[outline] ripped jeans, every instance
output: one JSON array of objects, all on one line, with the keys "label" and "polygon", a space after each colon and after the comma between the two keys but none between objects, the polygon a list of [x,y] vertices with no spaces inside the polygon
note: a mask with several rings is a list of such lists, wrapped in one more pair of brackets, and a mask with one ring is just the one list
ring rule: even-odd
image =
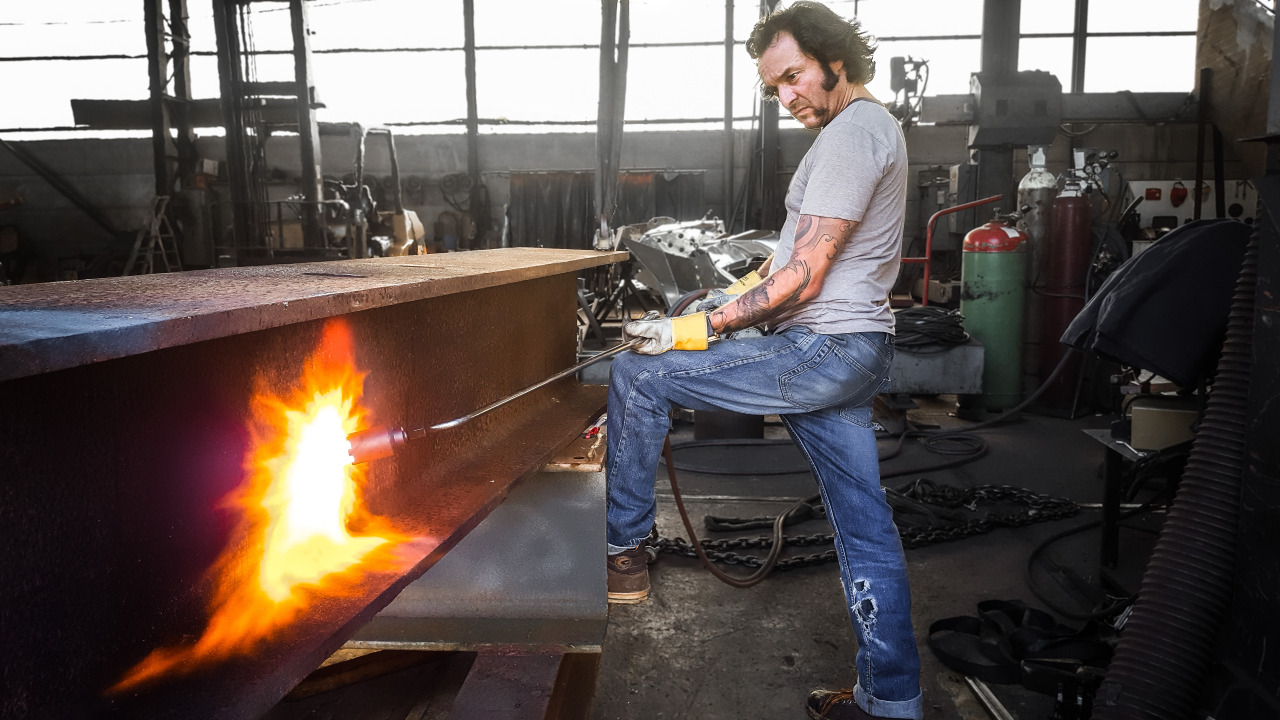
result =
[{"label": "ripped jeans", "polygon": [[755,415],[778,414],[809,463],[818,483],[833,531],[846,603],[860,645],[855,660],[858,676],[855,697],[862,708],[875,716],[916,719],[922,718],[919,658],[912,629],[907,571],[900,538],[879,480],[878,456],[871,418],[871,402],[886,382],[893,355],[892,337],[885,333],[818,334],[795,325],[777,334],[712,343],[706,351],[671,351],[652,357],[626,352],[613,361],[608,402],[607,533],[610,554],[636,546],[647,537],[656,517],[655,472],[673,408],[720,409]]}]

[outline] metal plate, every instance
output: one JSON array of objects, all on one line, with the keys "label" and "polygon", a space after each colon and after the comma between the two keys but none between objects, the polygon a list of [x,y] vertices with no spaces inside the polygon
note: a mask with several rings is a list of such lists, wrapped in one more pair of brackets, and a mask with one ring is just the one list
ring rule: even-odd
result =
[{"label": "metal plate", "polygon": [[505,501],[431,570],[408,586],[345,645],[354,648],[434,650],[474,650],[488,647],[554,649],[564,652],[601,651],[607,620],[605,565],[602,560],[605,544],[605,486],[603,473],[569,472],[544,472],[516,484]]}]

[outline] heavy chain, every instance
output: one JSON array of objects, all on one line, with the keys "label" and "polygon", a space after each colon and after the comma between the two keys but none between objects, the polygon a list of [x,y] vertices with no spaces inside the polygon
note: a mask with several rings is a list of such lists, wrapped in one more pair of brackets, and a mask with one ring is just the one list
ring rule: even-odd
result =
[{"label": "heavy chain", "polygon": [[[771,548],[773,543],[772,535],[752,538],[730,538],[714,540],[705,539],[701,541],[704,551],[712,561],[732,565],[739,565],[750,568],[757,568],[764,564],[764,559],[751,555],[744,555],[732,552],[732,549]],[[775,565],[775,569],[791,569],[830,562],[836,559],[835,549],[822,552],[779,560]],[[685,557],[696,558],[697,554],[690,542],[682,537],[672,538],[658,537],[653,546],[661,553],[681,555]],[[783,536],[783,546],[805,546],[831,544],[834,535],[818,533],[810,535]]]},{"label": "heavy chain", "polygon": [[[904,548],[910,549],[982,534],[999,527],[1016,527],[1068,518],[1078,514],[1079,507],[1070,499],[1051,496],[1008,485],[986,485],[965,489],[923,482],[919,482],[908,491],[900,494],[909,499],[947,509],[965,508],[974,512],[980,503],[1016,503],[1024,507],[1014,512],[992,512],[983,517],[959,523],[934,523],[929,525],[900,527],[899,531]],[[772,547],[774,537],[766,536],[700,540],[709,559],[715,562],[752,568],[760,567],[764,561],[757,556],[738,554],[734,550],[757,548],[766,550]],[[822,552],[781,559],[775,565],[775,569],[786,570],[822,564],[837,560],[836,550],[832,549]],[[685,538],[667,538],[658,536],[649,543],[659,553],[698,557],[693,547]],[[783,536],[783,546],[806,547],[833,543],[834,535],[829,533]]]}]

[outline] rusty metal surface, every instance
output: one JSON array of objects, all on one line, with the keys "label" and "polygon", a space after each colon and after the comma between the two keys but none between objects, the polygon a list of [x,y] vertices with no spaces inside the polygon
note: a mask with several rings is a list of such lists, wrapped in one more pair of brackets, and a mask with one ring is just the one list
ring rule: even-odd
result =
[{"label": "rusty metal surface", "polygon": [[[516,479],[536,469],[603,410],[605,389],[564,380],[456,429],[431,434],[395,457],[370,465],[367,504],[415,538],[408,547],[417,559],[413,570],[397,577],[369,577],[358,596],[325,600],[248,657],[204,667],[123,698],[104,699],[103,691],[154,648],[192,641],[204,630],[207,570],[227,543],[233,520],[218,504],[240,481],[249,440],[246,420],[255,381],[284,392],[293,386],[324,329],[322,318],[282,325],[279,316],[260,319],[273,327],[136,354],[136,345],[108,360],[0,382],[0,546],[0,631],[7,669],[0,679],[0,717],[61,717],[256,718],[483,518]],[[561,272],[493,286],[491,278],[464,276],[449,293],[344,314],[353,338],[371,424],[417,420],[430,423],[458,416],[574,364],[576,342],[575,272]],[[337,299],[312,289],[313,313],[350,309],[353,298],[429,290],[392,286],[383,290],[353,291]],[[135,293],[138,309],[149,317],[165,316],[169,297]],[[248,313],[234,322],[253,324],[252,307],[267,316],[282,310],[228,297],[227,305]]]},{"label": "rusty metal surface", "polygon": [[492,287],[625,260],[626,254],[544,248],[510,248],[494,250],[359,260],[233,268],[118,278],[0,287],[0,381],[187,344],[348,313]]},{"label": "rusty metal surface", "polygon": [[403,589],[399,595],[348,641],[345,647],[412,650],[473,650],[491,648],[555,649],[565,652],[600,652],[607,623],[606,576],[600,558],[605,542],[605,485],[603,472],[543,472],[515,484],[507,498],[431,570]]}]

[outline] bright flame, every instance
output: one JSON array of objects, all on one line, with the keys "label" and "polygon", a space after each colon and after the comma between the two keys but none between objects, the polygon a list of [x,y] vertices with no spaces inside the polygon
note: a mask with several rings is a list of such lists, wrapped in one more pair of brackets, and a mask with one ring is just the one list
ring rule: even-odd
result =
[{"label": "bright flame", "polygon": [[[232,541],[211,571],[216,588],[210,603],[210,619],[202,637],[193,645],[155,649],[110,691],[123,692],[169,672],[188,670],[201,663],[248,652],[305,611],[313,598],[350,595],[366,575],[404,569],[394,550],[405,539],[363,508],[359,492],[364,480],[364,466],[352,465],[346,436],[359,429],[365,411],[358,405],[364,376],[355,370],[349,330],[341,321],[327,323],[320,346],[306,364],[300,386],[285,400],[259,385],[252,404],[251,448],[245,460],[246,478],[243,486],[226,498],[226,505],[241,516]],[[362,534],[352,534],[351,527],[362,528]]]},{"label": "bright flame", "polygon": [[281,602],[289,598],[298,585],[316,583],[327,575],[359,562],[369,551],[387,541],[381,537],[352,537],[345,522],[354,509],[356,493],[346,436],[355,430],[345,419],[350,419],[350,402],[343,399],[340,389],[317,394],[304,412],[287,411],[289,446],[286,454],[269,462],[274,480],[261,504],[270,516],[258,578],[262,590],[272,601]]}]

